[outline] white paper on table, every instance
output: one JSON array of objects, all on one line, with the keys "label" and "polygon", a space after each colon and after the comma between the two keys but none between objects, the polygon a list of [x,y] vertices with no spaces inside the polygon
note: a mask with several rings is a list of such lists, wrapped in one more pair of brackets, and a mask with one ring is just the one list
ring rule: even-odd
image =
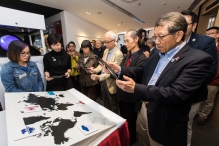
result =
[{"label": "white paper on table", "polygon": [[13,128],[13,136],[15,141],[21,139],[35,135],[40,134],[42,132],[38,125],[36,124],[31,124],[29,125],[25,125],[21,127],[19,127]]},{"label": "white paper on table", "polygon": [[85,135],[87,135],[96,131],[100,129],[96,128],[98,127],[94,125],[96,124],[88,123],[85,123],[81,124],[77,124],[77,128]]},{"label": "white paper on table", "polygon": [[35,112],[42,111],[42,107],[41,109],[40,105],[32,105],[28,106],[24,106],[21,112],[24,113],[28,113]]}]

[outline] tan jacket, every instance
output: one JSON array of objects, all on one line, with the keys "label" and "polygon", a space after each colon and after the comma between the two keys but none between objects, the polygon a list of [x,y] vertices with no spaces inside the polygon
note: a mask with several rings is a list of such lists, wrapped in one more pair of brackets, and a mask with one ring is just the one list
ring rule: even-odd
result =
[{"label": "tan jacket", "polygon": [[[108,89],[111,94],[115,94],[117,90],[117,86],[115,80],[115,79],[110,78],[110,74],[102,74],[100,75],[99,76],[99,81],[103,81],[106,80],[107,85]],[[123,59],[123,55],[121,51],[116,47],[109,61],[110,62],[117,63],[115,64],[120,65],[120,63],[121,63]],[[106,49],[104,52],[102,59],[104,61],[106,61],[107,56],[109,51],[109,49]],[[101,65],[98,65],[95,69],[95,70],[97,73],[102,71],[102,69],[103,69]]]}]

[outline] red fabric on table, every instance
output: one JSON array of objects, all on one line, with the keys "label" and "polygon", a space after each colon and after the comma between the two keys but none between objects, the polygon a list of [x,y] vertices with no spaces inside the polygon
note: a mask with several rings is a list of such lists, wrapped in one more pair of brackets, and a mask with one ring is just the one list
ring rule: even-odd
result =
[{"label": "red fabric on table", "polygon": [[98,145],[100,146],[130,146],[130,140],[128,128],[128,124],[126,121],[124,124],[112,133],[105,139]]}]

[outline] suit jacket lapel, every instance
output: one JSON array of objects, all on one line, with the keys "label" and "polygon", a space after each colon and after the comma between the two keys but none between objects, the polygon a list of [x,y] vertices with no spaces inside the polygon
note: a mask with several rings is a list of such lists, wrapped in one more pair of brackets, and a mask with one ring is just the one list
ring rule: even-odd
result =
[{"label": "suit jacket lapel", "polygon": [[[141,53],[141,50],[139,50],[134,56],[132,59],[132,61],[131,61],[129,66],[132,66],[134,64]],[[126,62],[128,60],[127,58]]]},{"label": "suit jacket lapel", "polygon": [[105,49],[102,59],[102,60],[106,61],[107,56],[109,51],[109,49]]},{"label": "suit jacket lapel", "polygon": [[159,82],[166,73],[177,63],[183,58],[184,58],[184,54],[182,54],[190,48],[190,47],[187,43],[179,52],[174,55],[174,56],[167,65],[161,74],[156,83],[156,84],[159,83]]},{"label": "suit jacket lapel", "polygon": [[188,43],[192,48],[193,48],[197,41],[196,42],[197,37],[196,39],[195,34],[193,31],[190,37],[190,39]]}]

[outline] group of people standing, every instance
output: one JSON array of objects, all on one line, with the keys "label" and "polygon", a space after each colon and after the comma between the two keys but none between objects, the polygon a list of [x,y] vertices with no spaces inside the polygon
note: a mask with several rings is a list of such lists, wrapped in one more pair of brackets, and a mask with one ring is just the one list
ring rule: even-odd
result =
[{"label": "group of people standing", "polygon": [[[103,43],[107,48],[104,50],[94,48],[89,40],[84,40],[81,44],[81,54],[75,50],[76,46],[74,42],[69,42],[66,51],[64,50],[62,37],[58,34],[50,34],[47,39],[48,45],[52,50],[44,55],[43,61],[44,65],[44,74],[47,82],[46,91],[64,91],[74,87],[81,92],[93,100],[97,98],[96,93],[99,83],[101,88],[102,98],[105,107],[117,114],[119,114],[128,121],[128,125],[130,136],[130,144],[134,144],[137,140],[136,133],[136,120],[140,145],[153,146],[159,146],[163,145],[174,146],[181,146],[190,145],[191,141],[193,117],[197,114],[200,103],[204,101],[207,97],[207,85],[214,78],[218,68],[218,60],[217,51],[214,39],[203,35],[199,35],[193,32],[197,24],[197,17],[193,12],[185,10],[180,13],[176,12],[171,12],[163,15],[155,22],[154,38],[150,39],[145,42],[145,33],[141,30],[130,29],[125,33],[124,42],[128,51],[125,56],[117,46],[118,35],[111,31],[105,33]],[[6,92],[33,92],[44,91],[42,78],[36,63],[30,61],[30,51],[27,45],[19,41],[12,41],[9,46],[7,54],[10,61],[3,66],[1,72],[1,78]],[[98,57],[109,64],[117,74],[118,80],[111,75],[106,67],[98,61]],[[199,120],[199,124],[204,121]]]}]

